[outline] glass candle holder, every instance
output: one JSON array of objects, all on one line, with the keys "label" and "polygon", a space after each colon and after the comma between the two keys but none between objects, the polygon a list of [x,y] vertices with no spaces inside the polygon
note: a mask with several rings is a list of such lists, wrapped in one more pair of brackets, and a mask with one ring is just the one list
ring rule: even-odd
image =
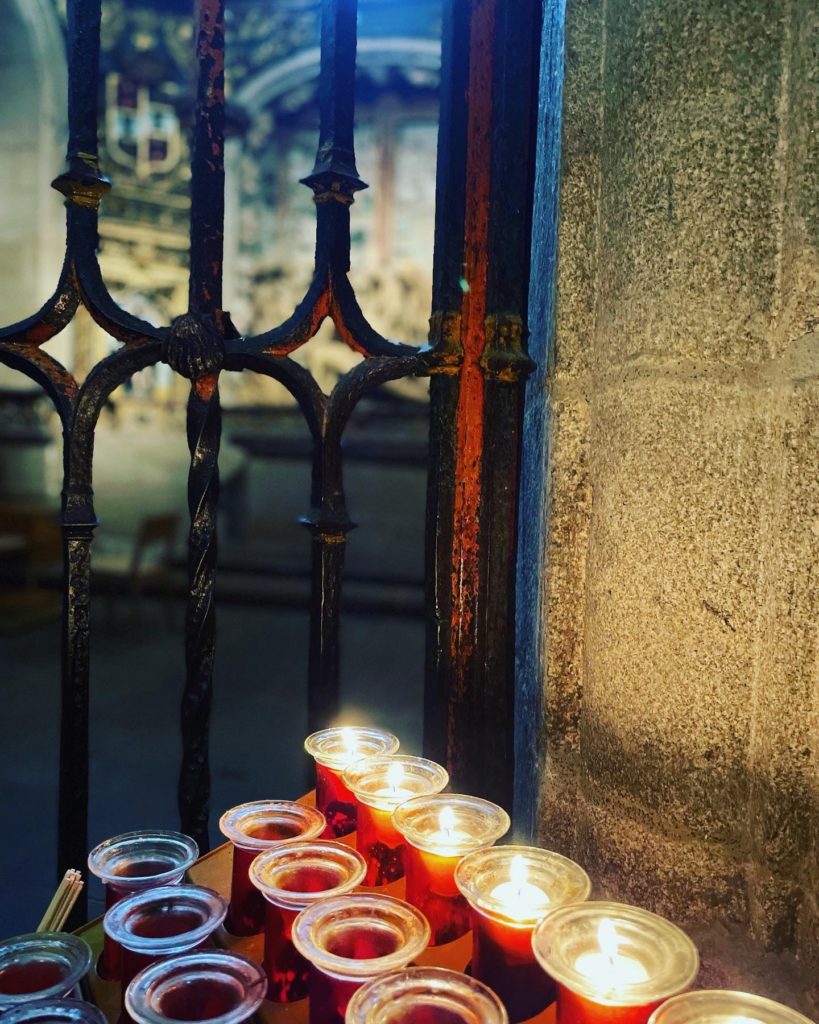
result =
[{"label": "glass candle holder", "polygon": [[355,832],[357,825],[357,805],[354,795],[342,780],[342,774],[346,768],[356,761],[366,757],[395,753],[399,746],[399,740],[389,731],[371,727],[339,726],[322,730],[308,736],[304,744],[305,750],[314,758],[316,766],[316,806],[325,815],[327,822],[324,838],[340,838]]},{"label": "glass candle holder", "polygon": [[325,818],[319,810],[290,801],[265,800],[245,803],[232,808],[220,818],[219,829],[232,844],[233,848],[230,903],[226,923],[227,930],[237,936],[253,935],[263,930],[265,917],[265,902],[260,892],[254,887],[249,878],[249,869],[254,859],[262,852],[285,843],[314,839],[324,832]]},{"label": "glass candle holder", "polygon": [[195,949],[207,943],[224,919],[227,911],[227,902],[212,889],[191,885],[165,886],[139,893],[122,900],[106,913],[103,922],[104,930],[122,947],[121,977],[123,993],[128,984],[142,969],[158,960]]},{"label": "glass candle holder", "polygon": [[365,983],[387,973],[407,966],[427,946],[430,934],[429,926],[422,914],[405,902],[381,894],[355,894],[324,899],[301,911],[294,922],[292,936],[295,947],[311,964],[309,987],[310,1007],[310,1024],[343,1024],[348,1003],[353,993]]},{"label": "glass candle holder", "polygon": [[13,1007],[30,1001],[65,997],[73,993],[91,965],[92,953],[87,943],[73,935],[57,932],[42,932],[23,935],[0,941],[0,1016]]},{"label": "glass candle holder", "polygon": [[239,1024],[251,1016],[260,1006],[265,994],[266,983],[263,968],[246,957],[229,952],[212,950],[185,954],[155,963],[141,971],[128,986],[125,998],[126,1010],[135,1024],[173,1024],[180,1021],[208,1022],[212,1024]]},{"label": "glass candle holder", "polygon": [[812,1024],[807,1017],[775,1001],[759,996],[741,992],[722,990],[701,990],[675,996],[665,1002],[652,1014],[649,1024]]},{"label": "glass candle holder", "polygon": [[438,968],[409,968],[375,980],[362,987],[352,996],[347,1009],[346,1024],[508,1024],[508,1015],[499,997],[482,983],[459,972]]},{"label": "glass candle holder", "polygon": [[695,979],[699,966],[699,957],[694,944],[682,930],[661,917],[636,907],[610,902],[588,902],[562,907],[549,914],[535,927],[532,938],[533,949],[540,966],[557,982],[557,1021],[562,1024],[646,1024],[653,1011],[665,1000],[687,988]]},{"label": "glass candle holder", "polygon": [[92,1004],[75,998],[37,999],[20,1004],[10,1009],[2,1011],[2,1024],[107,1024],[106,1018],[102,1011]]},{"label": "glass candle holder", "polygon": [[471,907],[472,943],[471,974],[486,984],[502,999],[512,1023],[525,1021],[539,1013],[553,1002],[556,994],[554,982],[539,966],[532,948],[532,932],[538,921],[557,906],[586,900],[591,890],[590,878],[580,866],[556,853],[526,846],[505,846],[477,851],[463,858],[455,869],[455,883]]},{"label": "glass candle holder", "polygon": [[358,803],[358,814],[356,838],[357,848],[367,862],[366,886],[377,886],[392,883],[405,875],[405,841],[392,822],[392,814],[400,804],[414,797],[435,795],[444,789],[450,778],[443,767],[429,760],[405,755],[387,755],[370,757],[356,762],[345,770],[341,780],[353,793]]},{"label": "glass candle holder", "polygon": [[[193,839],[181,833],[165,830],[141,830],[122,834],[101,843],[90,852],[88,859],[88,869],[105,883],[106,911],[119,900],[135,892],[158,886],[180,882],[185,872],[198,857],[198,848]],[[119,980],[121,953],[116,944],[106,935],[103,950],[98,965],[99,976],[109,980]]]},{"label": "glass candle holder", "polygon": [[474,797],[452,794],[440,794],[436,796],[414,798],[400,805],[393,813],[393,825],[409,844],[406,855],[407,901],[422,911],[429,921],[432,932],[431,945],[439,945],[454,941],[468,932],[470,927],[469,905],[458,889],[454,879],[455,868],[464,855],[489,846],[508,831],[510,823],[509,815],[496,804]]},{"label": "glass candle holder", "polygon": [[262,853],[253,861],[250,872],[251,881],[261,892],[266,902],[264,965],[268,981],[267,999],[279,1003],[291,1002],[306,998],[308,991],[309,963],[296,949],[292,942],[292,926],[298,912],[320,899],[350,892],[361,884],[367,869],[362,856],[348,847],[330,840],[295,843]]}]

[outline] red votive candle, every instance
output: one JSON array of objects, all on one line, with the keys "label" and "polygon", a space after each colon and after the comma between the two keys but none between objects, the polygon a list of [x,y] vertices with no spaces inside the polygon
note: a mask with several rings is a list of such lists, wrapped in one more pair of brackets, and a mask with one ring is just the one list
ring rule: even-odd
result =
[{"label": "red votive candle", "polygon": [[440,794],[435,796],[414,798],[400,805],[393,814],[393,825],[408,842],[406,862],[407,901],[422,911],[429,921],[432,932],[431,945],[442,945],[453,941],[466,934],[470,928],[469,904],[458,889],[454,877],[455,867],[466,854],[490,846],[508,830],[510,823],[509,815],[496,804],[475,797],[453,794]]},{"label": "red votive candle", "polygon": [[427,921],[417,910],[401,900],[378,894],[352,894],[322,900],[300,912],[293,925],[292,938],[297,949],[311,964],[309,986],[310,1009],[309,1024],[344,1024],[347,1005],[351,997],[363,984],[389,972],[405,967],[427,947],[430,933]]},{"label": "red votive candle", "polygon": [[362,883],[366,870],[364,859],[359,853],[339,843],[330,841],[298,842],[266,852],[255,858],[250,871],[250,879],[266,899],[264,965],[268,981],[267,999],[279,1003],[293,1002],[306,998],[308,991],[309,963],[296,949],[292,942],[292,925],[299,912],[320,899],[350,892]]},{"label": "red votive candle", "polygon": [[48,999],[36,999],[7,1010],[1,1010],[3,1024],[108,1024],[105,1015],[93,1004],[74,998],[50,998]]},{"label": "red votive candle", "polygon": [[0,1014],[5,1020],[5,1012],[19,1005],[37,1000],[65,997],[74,992],[83,976],[88,972],[92,959],[92,952],[87,943],[73,935],[56,932],[43,932],[27,934],[3,940],[0,944]]},{"label": "red votive candle", "polygon": [[536,923],[556,906],[586,900],[592,887],[589,878],[580,866],[556,853],[526,846],[503,846],[477,851],[464,857],[455,870],[455,883],[470,904],[472,928],[471,975],[489,986],[503,1001],[512,1024],[525,1021],[541,1012],[555,1000],[555,982],[540,968],[532,948],[532,933]]},{"label": "red votive candle", "polygon": [[391,732],[373,727],[339,726],[319,731],[308,736],[304,744],[305,750],[314,758],[316,766],[316,807],[325,815],[327,822],[324,838],[340,838],[355,832],[357,824],[357,803],[354,795],[342,779],[343,771],[356,761],[366,757],[393,753],[399,748],[399,740]]},{"label": "red votive candle", "polygon": [[[193,839],[181,833],[165,830],[140,830],[119,835],[103,842],[92,850],[88,858],[88,869],[105,883],[107,911],[119,900],[134,893],[159,886],[181,882],[185,872],[198,857],[198,847]],[[98,974],[108,980],[119,980],[121,952],[118,946],[106,934],[102,953],[98,963]]]},{"label": "red votive candle", "polygon": [[387,755],[363,759],[348,767],[341,778],[353,793],[358,803],[358,819],[356,837],[357,848],[367,862],[366,886],[377,886],[392,883],[405,875],[405,841],[392,822],[392,813],[402,803],[412,798],[437,794],[447,785],[449,778],[445,769],[431,760],[405,755]]},{"label": "red votive candle", "polygon": [[142,969],[158,960],[195,949],[209,942],[211,936],[223,921],[227,910],[227,902],[212,889],[191,885],[174,885],[161,887],[128,897],[119,902],[105,914],[103,924],[105,932],[117,942],[122,950],[122,981],[123,997],[128,984]]},{"label": "red votive candle", "polygon": [[180,1021],[203,1022],[210,1024],[241,1024],[261,1006],[267,983],[262,968],[246,957],[223,951],[210,950],[188,953],[155,963],[141,971],[128,986],[125,999],[127,1012],[136,1024],[176,1024]]},{"label": "red votive candle", "polygon": [[319,810],[290,801],[264,800],[238,805],[225,813],[219,821],[220,830],[233,845],[232,873],[230,903],[225,928],[234,935],[243,936],[259,933],[263,930],[265,917],[265,902],[260,892],[254,887],[249,878],[249,870],[253,861],[261,852],[287,843],[314,839],[322,833],[325,827],[325,819]]},{"label": "red votive candle", "polygon": [[663,1003],[651,1016],[649,1024],[813,1024],[807,1017],[777,1002],[760,996],[742,992],[722,990],[701,990],[675,996]]},{"label": "red votive candle", "polygon": [[411,968],[382,977],[363,986],[352,997],[347,1009],[346,1024],[508,1024],[508,1018],[504,1007],[497,995],[481,982],[455,971],[429,967],[425,968]]},{"label": "red votive candle", "polygon": [[550,913],[535,927],[532,937],[533,951],[542,969],[557,982],[557,1024],[646,1024],[653,1011],[665,1000],[687,988],[695,979],[699,966],[699,957],[694,944],[682,930],[663,918],[639,908],[611,902],[588,902],[565,906]]}]

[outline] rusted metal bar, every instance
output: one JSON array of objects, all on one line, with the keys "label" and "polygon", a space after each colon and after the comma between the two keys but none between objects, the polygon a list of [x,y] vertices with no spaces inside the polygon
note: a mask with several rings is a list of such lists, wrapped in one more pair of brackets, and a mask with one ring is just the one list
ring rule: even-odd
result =
[{"label": "rusted metal bar", "polygon": [[182,757],[177,791],[182,829],[194,837],[202,850],[209,849],[208,826],[210,792],[209,739],[215,645],[214,597],[217,548],[218,459],[221,435],[221,418],[218,379],[224,360],[224,337],[236,334],[221,307],[224,215],[224,0],[199,0],[197,45],[198,82],[191,159],[191,245],[188,313],[174,321],[165,359],[178,372],[192,380],[187,410],[187,437],[191,460],[188,482],[189,532],[189,584],[185,639],[186,677],[181,707]]},{"label": "rusted metal bar", "polygon": [[[88,851],[90,578],[90,549],[96,521],[90,485],[90,451],[82,450],[80,457],[89,461],[89,486],[72,486],[71,427],[64,432],[64,482],[62,496],[62,522],[64,557],[59,786],[57,872],[59,878],[69,867],[82,867]],[[68,100],[69,139],[68,148],[68,171],[53,183],[66,196],[68,252],[75,246],[84,227],[93,234],[92,248],[96,249],[96,219],[100,198],[108,184],[99,172],[97,141],[97,84],[101,11],[99,0],[75,0],[68,6],[69,85]],[[84,889],[72,915],[71,925],[87,916],[87,896]]]},{"label": "rusted metal bar", "polygon": [[[366,186],[357,173],[354,148],[354,120],[357,0],[322,0],[320,103],[320,130],[315,165],[303,182],[313,190],[316,209],[316,275],[327,283],[330,306],[336,283],[346,281],[350,257],[350,209],[356,192]],[[356,526],[348,512],[343,488],[340,432],[327,439],[332,410],[325,408],[319,433],[314,436],[311,512],[301,520],[311,531],[312,577],[308,666],[308,724],[311,731],[326,726],[336,715],[339,707],[340,607],[347,534]],[[334,317],[338,326],[343,324],[343,317]]]},{"label": "rusted metal bar", "polygon": [[[439,209],[436,233],[435,306],[431,335],[432,460],[428,498],[428,568],[427,749],[433,756],[444,756],[457,786],[511,806],[513,786],[514,658],[514,611],[513,592],[522,382],[531,365],[525,353],[525,315],[531,180],[530,146],[534,125],[533,97],[536,72],[537,4],[529,0],[483,0],[470,4],[453,1],[445,19],[444,54],[448,63],[439,144]],[[459,211],[440,210],[440,201],[449,192]],[[452,233],[461,227],[460,254]],[[452,131],[463,120],[466,129]]]}]

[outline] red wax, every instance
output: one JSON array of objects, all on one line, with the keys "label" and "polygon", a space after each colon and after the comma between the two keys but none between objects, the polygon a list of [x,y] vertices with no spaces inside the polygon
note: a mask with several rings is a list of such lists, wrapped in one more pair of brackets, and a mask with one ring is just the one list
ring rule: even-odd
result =
[{"label": "red wax", "polygon": [[353,926],[342,929],[326,943],[326,948],[329,953],[342,958],[354,960],[366,960],[384,957],[396,951],[399,946],[399,939],[392,930],[374,924],[370,926]]},{"label": "red wax", "polygon": [[[249,867],[262,850],[258,849],[244,849],[234,844],[230,903],[225,924],[226,929],[234,935],[245,936],[259,933],[264,928],[265,912],[265,902],[263,896],[249,880]],[[276,821],[271,821],[258,824],[247,829],[245,833],[249,838],[261,840],[274,844],[300,835],[302,830],[298,825]]]},{"label": "red wax", "polygon": [[343,783],[340,772],[316,762],[316,808],[326,816],[327,826],[322,834],[324,838],[340,838],[355,832],[357,823],[357,802],[355,796]]},{"label": "red wax", "polygon": [[[288,1003],[306,998],[308,990],[309,963],[298,951],[292,943],[292,925],[298,911],[278,907],[267,901],[266,906],[265,929],[264,964],[268,982],[267,999],[279,1003]],[[303,893],[323,892],[338,885],[340,880],[337,870],[315,866],[296,866],[287,873],[285,877],[277,879],[277,885],[281,890]]]},{"label": "red wax", "polygon": [[[113,873],[124,879],[142,879],[163,874],[171,870],[176,866],[176,862],[167,858],[153,858],[149,859],[136,859],[124,862],[116,866]],[[123,893],[132,891],[132,887],[126,884],[122,889]]]},{"label": "red wax", "polygon": [[51,960],[32,960],[24,962],[13,963],[0,970],[0,994],[9,995],[24,995],[42,991],[58,984],[66,977],[67,971],[65,964]]},{"label": "red wax", "polygon": [[[187,908],[177,908],[168,906],[143,913],[130,927],[135,935],[143,938],[156,939],[178,936],[182,946],[185,935],[200,928],[204,923],[203,914]],[[124,948],[122,952],[122,985],[123,993],[128,984],[139,971],[162,957],[152,954],[147,954]],[[201,946],[209,946],[209,938],[197,944]]]},{"label": "red wax", "polygon": [[473,977],[489,986],[500,998],[507,1010],[511,1024],[525,1021],[541,1012],[556,999],[555,983],[536,961],[531,944],[533,926],[501,921],[472,908],[473,941],[471,971]]},{"label": "red wax", "polygon": [[431,930],[430,946],[442,945],[458,939],[470,930],[470,918],[468,901],[460,893],[454,881],[454,871],[462,856],[441,856],[423,851],[409,845],[406,852],[406,900],[422,912],[429,922]]},{"label": "red wax", "polygon": [[358,807],[358,827],[356,839],[358,851],[362,854],[367,862],[367,872],[363,884],[370,886],[378,886],[387,884],[402,878],[405,872],[405,856],[406,842],[399,832],[392,826],[391,812],[382,810],[360,803]]},{"label": "red wax", "polygon": [[[128,884],[130,880],[136,881],[165,874],[176,866],[176,862],[168,858],[149,858],[128,860],[118,864],[114,870],[117,877],[123,879],[123,885],[108,883],[105,887],[105,907],[106,911],[122,899],[135,891],[134,884]],[[121,976],[121,964],[122,952],[119,945],[106,934],[104,938],[103,950],[98,963],[98,972],[101,977],[108,980],[119,980]],[[178,880],[170,878],[170,882]]]},{"label": "red wax", "polygon": [[557,989],[557,1024],[646,1024],[653,1011],[661,1005],[665,1000],[656,1001],[643,1006],[615,1006],[599,1004],[573,992],[565,986],[558,984]]},{"label": "red wax", "polygon": [[268,979],[267,1000],[278,1003],[288,1003],[303,999],[307,996],[309,975],[309,963],[296,949],[291,940],[292,925],[298,911],[284,909],[268,903],[266,909],[264,959],[263,965]]},{"label": "red wax", "polygon": [[195,983],[168,985],[159,999],[159,1011],[169,1019],[183,1021],[205,1021],[225,1014],[236,1008],[241,1001],[241,996],[233,983],[216,979],[212,977],[198,977]]},{"label": "red wax", "polygon": [[310,970],[309,991],[309,1024],[344,1024],[347,1006],[352,996],[370,978],[353,981],[343,980],[329,976],[313,965]]}]

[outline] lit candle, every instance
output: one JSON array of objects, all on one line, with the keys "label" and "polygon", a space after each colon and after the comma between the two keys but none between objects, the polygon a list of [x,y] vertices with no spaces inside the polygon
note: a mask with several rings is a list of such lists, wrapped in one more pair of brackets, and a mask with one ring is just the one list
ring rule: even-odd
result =
[{"label": "lit candle", "polygon": [[327,826],[323,835],[327,838],[340,838],[355,832],[357,821],[357,802],[351,790],[343,783],[342,776],[343,771],[356,761],[366,757],[393,753],[399,748],[399,741],[393,734],[381,729],[369,727],[338,726],[319,731],[308,736],[304,743],[305,749],[316,761],[316,806],[327,818]]},{"label": "lit candle", "polygon": [[464,857],[455,870],[455,882],[471,906],[472,936],[471,975],[489,986],[501,998],[512,1022],[526,1021],[548,1007],[555,999],[555,983],[538,965],[532,949],[532,931],[544,914],[559,906],[584,900],[588,897],[591,886],[589,878],[580,866],[558,854],[531,847],[505,846],[477,851]]},{"label": "lit candle", "polygon": [[343,774],[343,780],[358,800],[358,826],[356,836],[357,848],[367,861],[368,868],[365,885],[379,886],[391,883],[403,878],[405,871],[405,841],[392,823],[392,813],[402,802],[418,796],[436,794],[447,785],[448,775],[444,768],[426,759],[401,755],[391,755],[379,757],[370,757],[352,764]]},{"label": "lit candle", "polygon": [[693,943],[679,928],[659,916],[629,905],[603,902],[569,904],[550,913],[533,929],[532,946],[539,964],[557,983],[557,1024],[645,1024],[653,1011],[669,997],[682,991],[692,983],[698,971],[699,959]]},{"label": "lit candle", "polygon": [[603,917],[598,926],[599,951],[587,952],[579,956],[575,964],[575,969],[589,980],[599,992],[609,996],[614,996],[630,986],[644,982],[648,979],[648,974],[644,966],[636,959],[619,954],[616,927],[610,919]]},{"label": "lit candle", "polygon": [[311,964],[309,987],[309,1024],[344,1024],[347,1006],[353,994],[367,982],[405,967],[426,948],[430,934],[429,925],[423,915],[403,901],[382,894],[355,894],[324,899],[303,910],[296,918],[292,930],[292,939],[296,948]]},{"label": "lit candle", "polygon": [[742,992],[722,990],[701,990],[676,996],[666,1001],[651,1017],[649,1024],[812,1024],[808,1018],[781,1004],[763,997]]},{"label": "lit candle", "polygon": [[469,932],[469,905],[455,883],[454,874],[458,862],[467,854],[490,846],[508,830],[510,823],[509,817],[501,807],[484,800],[463,795],[439,794],[431,797],[416,797],[402,804],[393,812],[393,825],[408,843],[406,863],[407,879],[406,899],[425,914],[432,929],[431,945],[440,945],[454,941]]},{"label": "lit candle", "polygon": [[413,967],[369,982],[353,995],[347,1009],[346,1024],[452,1024],[508,1024],[508,1017],[498,996],[482,983],[459,972],[433,967]]}]

